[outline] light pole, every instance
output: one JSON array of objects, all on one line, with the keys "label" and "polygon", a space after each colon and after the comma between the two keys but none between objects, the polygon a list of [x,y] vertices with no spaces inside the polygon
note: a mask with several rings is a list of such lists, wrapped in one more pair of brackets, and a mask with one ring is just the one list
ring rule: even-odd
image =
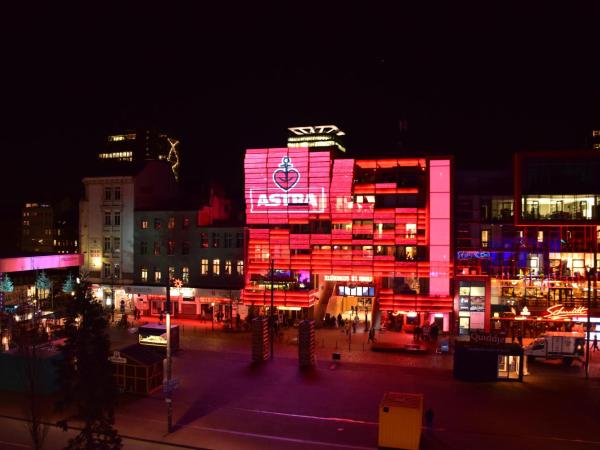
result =
[{"label": "light pole", "polygon": [[[588,267],[587,273],[588,281],[587,311],[587,320],[586,343],[585,373],[586,378],[590,377],[589,376],[590,346],[591,330],[591,280],[595,273],[595,268],[593,267]],[[595,261],[593,265],[595,266]]]},{"label": "light pole", "polygon": [[165,401],[167,404],[167,433],[172,432],[172,388],[171,384],[172,374],[171,343],[171,310],[170,287],[170,281],[168,277],[167,278],[165,310],[166,308],[166,333],[167,337],[166,350],[166,357],[164,364],[166,367],[166,382],[162,382],[165,386]]},{"label": "light pole", "polygon": [[275,339],[274,332],[274,259],[271,259],[271,267],[270,282],[271,286],[270,307],[270,359],[273,360],[274,354],[273,356],[274,350],[274,337]]},{"label": "light pole", "polygon": [[214,329],[215,313],[215,304],[213,301],[211,304],[212,313],[211,311],[211,327],[212,333],[214,333]]}]

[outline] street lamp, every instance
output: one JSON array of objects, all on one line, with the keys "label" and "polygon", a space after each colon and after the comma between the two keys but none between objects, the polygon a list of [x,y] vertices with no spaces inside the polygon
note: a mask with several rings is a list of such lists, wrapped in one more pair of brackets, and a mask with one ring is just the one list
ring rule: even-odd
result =
[{"label": "street lamp", "polygon": [[211,304],[212,311],[211,318],[211,326],[213,334],[214,332],[214,325],[215,315],[215,311],[214,306],[215,308],[215,304],[213,301]]},{"label": "street lamp", "polygon": [[[590,377],[589,376],[590,347],[591,329],[591,284],[592,276],[595,276],[595,268],[593,267],[588,267],[587,272],[588,283],[587,310],[587,320],[586,343],[585,373],[586,378]],[[595,260],[593,265],[595,266]]]}]

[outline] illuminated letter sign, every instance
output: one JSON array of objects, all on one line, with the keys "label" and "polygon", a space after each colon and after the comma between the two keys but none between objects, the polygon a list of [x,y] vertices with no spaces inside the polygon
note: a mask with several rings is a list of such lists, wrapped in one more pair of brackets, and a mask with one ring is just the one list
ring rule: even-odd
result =
[{"label": "illuminated letter sign", "polygon": [[349,276],[347,275],[324,275],[324,281],[344,281],[349,282],[347,281],[364,282],[372,282],[373,279],[372,276],[354,275]]},{"label": "illuminated letter sign", "polygon": [[561,305],[557,305],[547,308],[546,312],[547,314],[542,318],[553,320],[562,319],[579,316],[585,316],[588,310],[587,307],[582,306],[576,307],[570,309],[566,309]]},{"label": "illuminated letter sign", "polygon": [[457,254],[457,258],[460,259],[466,259],[473,258],[482,259],[486,259],[490,258],[490,252],[486,251],[458,251]]},{"label": "illuminated letter sign", "polygon": [[[300,218],[300,214],[326,213],[329,209],[328,200],[331,166],[330,152],[311,152],[305,147],[295,149],[274,149],[248,150],[246,154],[245,165],[247,213],[249,217],[248,223],[287,223],[287,214],[294,214],[296,218]],[[268,214],[268,218],[259,219],[255,214]]]}]

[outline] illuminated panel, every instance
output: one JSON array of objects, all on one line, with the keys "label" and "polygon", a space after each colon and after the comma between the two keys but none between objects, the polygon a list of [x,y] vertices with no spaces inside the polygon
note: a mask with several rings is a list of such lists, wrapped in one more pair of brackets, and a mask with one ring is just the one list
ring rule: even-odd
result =
[{"label": "illuminated panel", "polygon": [[83,254],[69,254],[67,255],[52,255],[28,257],[10,258],[6,258],[0,259],[0,272],[17,272],[35,270],[72,267],[82,266],[83,262]]},{"label": "illuminated panel", "polygon": [[449,160],[431,160],[429,178],[429,258],[430,266],[429,270],[430,283],[429,290],[431,296],[449,296],[450,282],[450,214],[451,194],[450,190],[451,174]]},{"label": "illuminated panel", "polygon": [[291,219],[298,220],[308,220],[308,214],[329,214],[329,188],[331,164],[330,152],[309,152],[308,148],[275,148],[273,149],[247,150],[245,161],[245,189],[247,224],[280,224],[289,223]]}]

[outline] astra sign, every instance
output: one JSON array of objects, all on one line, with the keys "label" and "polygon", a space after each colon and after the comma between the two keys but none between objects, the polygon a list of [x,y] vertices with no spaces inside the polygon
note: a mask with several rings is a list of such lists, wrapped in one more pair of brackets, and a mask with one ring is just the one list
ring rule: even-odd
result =
[{"label": "astra sign", "polygon": [[[328,211],[328,199],[330,179],[331,161],[329,152],[309,152],[308,148],[281,149],[270,149],[248,150],[245,159],[245,185],[248,221],[256,223],[287,223],[287,215],[292,214],[297,218],[303,214],[324,213]],[[252,218],[256,214],[267,215],[263,216]]]}]

